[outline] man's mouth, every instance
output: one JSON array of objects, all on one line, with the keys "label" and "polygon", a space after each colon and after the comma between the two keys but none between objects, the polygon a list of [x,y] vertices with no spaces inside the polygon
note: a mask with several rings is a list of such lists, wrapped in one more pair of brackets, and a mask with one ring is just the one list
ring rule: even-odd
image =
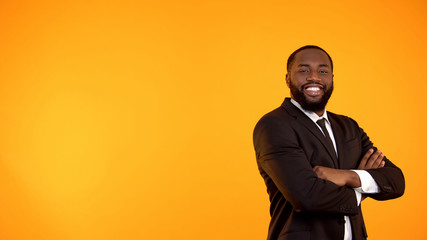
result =
[{"label": "man's mouth", "polygon": [[316,85],[311,84],[307,84],[309,85],[304,86],[304,92],[309,96],[310,96],[314,97],[319,95],[323,93],[323,89],[324,89],[322,85],[314,84]]}]

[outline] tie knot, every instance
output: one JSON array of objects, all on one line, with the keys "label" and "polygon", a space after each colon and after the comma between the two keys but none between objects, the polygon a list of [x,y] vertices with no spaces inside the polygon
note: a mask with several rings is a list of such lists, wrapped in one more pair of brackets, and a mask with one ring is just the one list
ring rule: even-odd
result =
[{"label": "tie knot", "polygon": [[322,118],[318,120],[317,121],[316,123],[323,128],[324,126],[325,128],[325,123],[326,119],[324,118]]}]

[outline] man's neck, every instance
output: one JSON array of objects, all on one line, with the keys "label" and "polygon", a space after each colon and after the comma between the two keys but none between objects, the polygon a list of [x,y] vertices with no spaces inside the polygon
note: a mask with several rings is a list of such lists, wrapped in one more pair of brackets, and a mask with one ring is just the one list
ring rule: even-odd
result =
[{"label": "man's neck", "polygon": [[325,111],[325,109],[324,109],[320,111],[315,111],[315,112],[319,117],[323,115]]},{"label": "man's neck", "polygon": [[[320,117],[324,115],[325,111],[325,109],[317,111],[314,111],[315,114],[316,114]],[[296,104],[294,103],[298,104],[298,106],[306,111],[313,112],[313,111],[307,110],[302,107],[302,105],[293,98],[291,98],[294,104]]]}]

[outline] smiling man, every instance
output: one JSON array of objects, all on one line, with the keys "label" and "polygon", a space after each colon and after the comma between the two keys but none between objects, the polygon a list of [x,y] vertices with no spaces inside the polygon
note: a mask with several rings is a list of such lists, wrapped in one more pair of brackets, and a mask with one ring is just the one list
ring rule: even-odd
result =
[{"label": "smiling man", "polygon": [[271,218],[267,240],[316,240],[352,240],[366,239],[367,235],[360,205],[362,200],[368,197],[378,200],[385,200],[399,197],[404,194],[405,182],[401,170],[385,157],[383,153],[375,147],[366,134],[353,119],[326,111],[325,107],[333,91],[333,62],[328,53],[318,46],[308,45],[298,49],[290,55],[287,64],[286,82],[291,91],[291,98],[286,98],[280,107],[264,115],[257,124],[254,131],[254,144],[259,171],[265,182],[271,203],[270,210]]}]

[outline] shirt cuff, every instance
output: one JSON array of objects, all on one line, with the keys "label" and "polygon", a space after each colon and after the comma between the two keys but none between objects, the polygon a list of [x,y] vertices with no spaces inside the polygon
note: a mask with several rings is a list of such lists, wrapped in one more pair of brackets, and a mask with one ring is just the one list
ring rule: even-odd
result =
[{"label": "shirt cuff", "polygon": [[361,187],[357,188],[354,188],[354,190],[360,193],[378,193],[380,192],[379,187],[373,178],[367,171],[363,170],[350,170],[356,172],[358,175],[361,183]]}]

